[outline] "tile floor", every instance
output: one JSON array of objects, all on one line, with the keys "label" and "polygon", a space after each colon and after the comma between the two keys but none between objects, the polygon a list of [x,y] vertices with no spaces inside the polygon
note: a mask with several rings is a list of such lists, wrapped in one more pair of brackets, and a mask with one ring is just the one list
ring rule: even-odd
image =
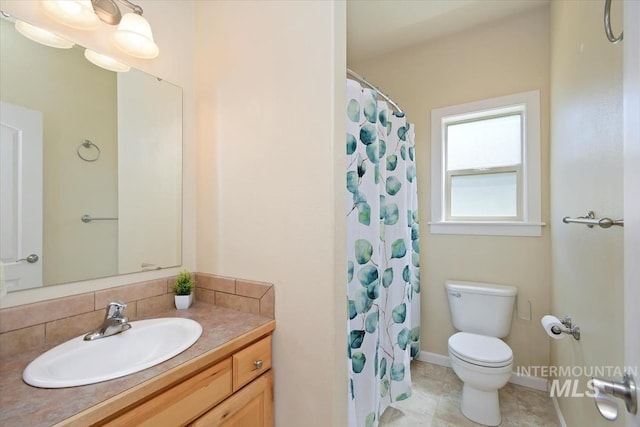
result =
[{"label": "tile floor", "polygon": [[[414,360],[411,367],[413,386],[413,395],[408,399],[388,407],[381,417],[380,427],[472,427],[481,425],[468,420],[460,411],[462,384],[451,368],[440,366]],[[512,384],[508,384],[499,391],[502,419],[501,427],[560,427],[554,407],[548,393]]]}]

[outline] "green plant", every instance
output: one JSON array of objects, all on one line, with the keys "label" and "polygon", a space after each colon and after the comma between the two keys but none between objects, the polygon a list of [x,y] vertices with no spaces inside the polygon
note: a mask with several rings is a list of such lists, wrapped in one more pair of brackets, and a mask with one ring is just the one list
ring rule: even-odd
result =
[{"label": "green plant", "polygon": [[195,285],[195,281],[193,280],[189,271],[187,270],[182,270],[179,274],[173,287],[173,289],[176,295],[190,295]]}]

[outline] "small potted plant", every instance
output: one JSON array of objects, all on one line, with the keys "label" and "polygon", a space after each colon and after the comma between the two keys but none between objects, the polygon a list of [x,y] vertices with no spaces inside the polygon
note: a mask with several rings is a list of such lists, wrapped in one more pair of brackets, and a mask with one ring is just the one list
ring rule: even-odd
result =
[{"label": "small potted plant", "polygon": [[195,286],[195,282],[192,278],[188,270],[182,270],[179,274],[173,287],[175,294],[175,305],[177,309],[186,309],[190,307],[193,301],[193,290]]}]

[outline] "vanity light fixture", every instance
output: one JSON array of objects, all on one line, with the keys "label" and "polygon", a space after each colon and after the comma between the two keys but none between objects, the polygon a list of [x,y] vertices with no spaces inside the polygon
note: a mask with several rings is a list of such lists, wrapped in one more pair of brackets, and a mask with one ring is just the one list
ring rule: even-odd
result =
[{"label": "vanity light fixture", "polygon": [[68,49],[74,46],[74,43],[67,40],[53,33],[20,20],[15,20],[15,27],[18,32],[27,38],[38,43],[51,47],[64,49]]},{"label": "vanity light fixture", "polygon": [[[40,6],[45,13],[56,21],[77,29],[91,29],[96,27],[99,21],[112,25],[118,25],[117,29],[112,36],[112,40],[117,48],[127,54],[138,58],[149,59],[157,57],[159,53],[159,49],[153,38],[151,28],[147,20],[142,15],[144,10],[139,6],[127,0],[40,0]],[[122,15],[117,2],[131,9],[133,11]]]},{"label": "vanity light fixture", "polygon": [[153,39],[151,28],[147,20],[141,15],[135,13],[128,13],[123,16],[116,33],[114,33],[113,38],[116,47],[128,54],[135,57],[149,59],[157,57],[159,53],[159,49]]},{"label": "vanity light fixture", "polygon": [[95,65],[108,70],[116,72],[128,72],[131,67],[116,60],[106,55],[101,54],[96,52],[89,49],[85,49],[84,55],[86,59]]},{"label": "vanity light fixture", "polygon": [[90,0],[41,0],[40,3],[42,9],[48,16],[62,24],[78,29],[84,30],[89,29],[94,29],[99,25],[99,20],[94,11]]},{"label": "vanity light fixture", "polygon": [[118,0],[116,1],[128,7],[134,12],[129,12],[122,16],[115,0],[92,0],[94,9],[98,17],[104,22],[111,25],[118,25],[118,29],[113,35],[113,40],[116,47],[128,55],[145,59],[151,59],[157,57],[159,53],[159,49],[153,38],[150,25],[146,19],[142,16],[143,10],[141,7],[127,0]]}]

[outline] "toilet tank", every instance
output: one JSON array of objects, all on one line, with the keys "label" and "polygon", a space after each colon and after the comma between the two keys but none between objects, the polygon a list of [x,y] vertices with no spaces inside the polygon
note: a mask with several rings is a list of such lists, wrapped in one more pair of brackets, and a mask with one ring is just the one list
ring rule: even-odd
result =
[{"label": "toilet tank", "polygon": [[455,328],[459,331],[479,334],[501,338],[507,336],[510,330],[517,288],[513,286],[457,281],[450,280],[445,282],[451,316]]}]

